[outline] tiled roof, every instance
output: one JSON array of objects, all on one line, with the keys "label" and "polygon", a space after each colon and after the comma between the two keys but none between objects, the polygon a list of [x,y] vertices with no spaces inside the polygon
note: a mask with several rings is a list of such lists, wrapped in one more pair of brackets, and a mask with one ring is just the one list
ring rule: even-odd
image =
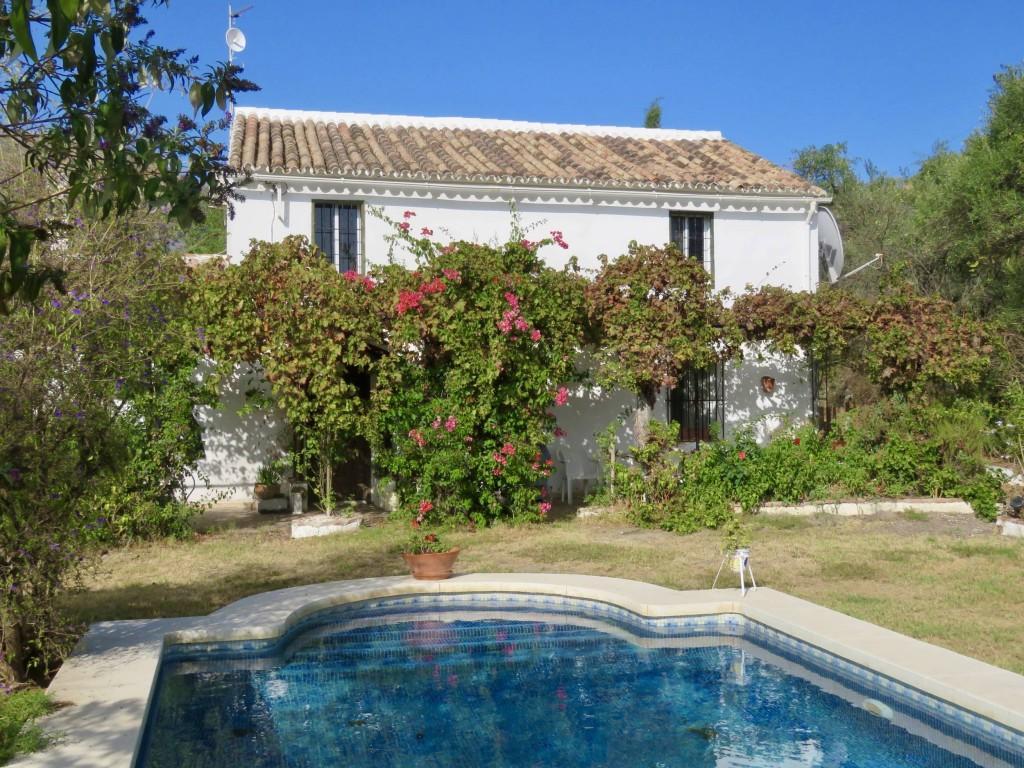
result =
[{"label": "tiled roof", "polygon": [[826,193],[796,175],[722,138],[719,132],[565,125],[459,118],[433,118],[237,108],[231,132],[229,162],[233,168],[249,171],[331,177],[542,185],[587,188],[758,193],[782,193],[824,197]]}]

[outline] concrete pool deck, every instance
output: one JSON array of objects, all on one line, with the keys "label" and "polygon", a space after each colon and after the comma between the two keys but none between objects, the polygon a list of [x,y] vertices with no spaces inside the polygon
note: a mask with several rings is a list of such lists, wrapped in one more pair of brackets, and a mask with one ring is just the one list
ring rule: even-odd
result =
[{"label": "concrete pool deck", "polygon": [[44,727],[63,736],[52,749],[15,760],[11,765],[27,768],[87,768],[130,767],[141,740],[145,717],[165,644],[275,638],[309,614],[347,603],[398,595],[509,592],[570,597],[605,602],[648,618],[737,614],[1018,731],[1024,731],[1024,677],[768,588],[760,588],[742,597],[737,589],[679,591],[640,582],[614,578],[555,574],[469,574],[438,582],[416,581],[408,577],[386,577],[318,584],[259,594],[237,601],[205,617],[106,622],[93,625],[60,670],[49,689],[55,700],[69,705],[45,720]]}]

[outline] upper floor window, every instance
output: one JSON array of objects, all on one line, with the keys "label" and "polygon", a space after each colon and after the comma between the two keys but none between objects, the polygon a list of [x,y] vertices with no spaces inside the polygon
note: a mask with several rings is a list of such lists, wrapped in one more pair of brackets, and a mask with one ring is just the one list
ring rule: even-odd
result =
[{"label": "upper floor window", "polygon": [[360,270],[360,216],[361,206],[357,203],[314,203],[314,243],[325,254],[326,258],[342,272]]},{"label": "upper floor window", "polygon": [[712,424],[718,424],[721,436],[724,425],[724,366],[720,364],[704,368],[689,368],[668,395],[668,420],[678,423],[680,431],[679,438],[682,442],[701,442],[711,439]]},{"label": "upper floor window", "polygon": [[711,273],[713,264],[712,255],[712,216],[708,214],[695,214],[683,212],[671,212],[670,217],[670,242],[676,245],[685,256],[700,260],[707,270]]}]

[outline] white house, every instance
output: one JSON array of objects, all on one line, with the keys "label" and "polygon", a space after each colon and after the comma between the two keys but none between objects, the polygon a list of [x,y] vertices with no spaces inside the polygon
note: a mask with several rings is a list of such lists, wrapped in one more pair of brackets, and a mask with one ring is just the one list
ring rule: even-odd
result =
[{"label": "white house", "polygon": [[[397,221],[406,209],[416,211],[415,225],[430,227],[438,239],[504,240],[509,234],[514,204],[522,224],[542,236],[559,229],[571,248],[541,251],[555,267],[574,255],[584,269],[597,269],[599,254],[618,255],[634,240],[646,244],[676,243],[686,253],[703,261],[719,289],[771,284],[813,291],[820,280],[816,208],[828,199],[822,189],[723,138],[719,132],[550,124],[481,119],[420,117],[237,108],[230,137],[230,163],[250,175],[228,226],[227,250],[230,261],[242,259],[251,242],[302,234],[317,244],[340,270],[363,270],[388,258],[387,224],[368,212],[376,207]],[[749,358],[722,371],[694,372],[680,388],[663,396],[659,412],[682,423],[684,440],[702,439],[713,421],[728,431],[749,423],[763,436],[788,416],[804,419],[813,412],[810,370],[800,361]],[[257,467],[271,449],[276,424],[265,416],[236,417],[240,401],[229,394],[225,409],[201,414],[206,426],[207,459],[202,467],[216,490],[247,498]],[[627,394],[582,391],[558,415],[565,437],[552,449],[563,458],[570,477],[596,476],[594,435],[635,405],[635,399]],[[761,383],[766,375],[776,380],[770,393]]]}]

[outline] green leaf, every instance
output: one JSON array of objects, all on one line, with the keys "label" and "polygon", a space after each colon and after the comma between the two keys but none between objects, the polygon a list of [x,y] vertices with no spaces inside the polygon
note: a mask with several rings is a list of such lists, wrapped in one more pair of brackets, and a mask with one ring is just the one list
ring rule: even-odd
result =
[{"label": "green leaf", "polygon": [[55,52],[61,49],[68,37],[72,23],[61,7],[59,0],[47,0],[47,5],[50,12],[51,21],[50,42],[50,49]]},{"label": "green leaf", "polygon": [[195,110],[199,109],[203,101],[202,84],[198,82],[194,82],[191,86],[189,92],[189,100],[192,106]]},{"label": "green leaf", "polygon": [[79,14],[80,0],[58,0],[62,11],[64,15],[68,20],[73,22],[77,20]]},{"label": "green leaf", "polygon": [[30,28],[29,16],[31,9],[31,0],[12,0],[9,20],[14,37],[21,49],[34,61],[38,59]]}]

